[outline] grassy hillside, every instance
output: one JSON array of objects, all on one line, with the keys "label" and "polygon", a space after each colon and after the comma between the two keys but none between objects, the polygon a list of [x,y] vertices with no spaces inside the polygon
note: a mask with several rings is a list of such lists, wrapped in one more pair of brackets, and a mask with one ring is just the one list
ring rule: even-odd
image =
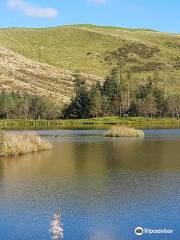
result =
[{"label": "grassy hillside", "polygon": [[[73,93],[73,73],[69,71],[58,68],[51,65],[41,63],[27,58],[23,56],[5,48],[0,47],[0,89],[3,90],[9,91],[13,90],[31,94],[35,93],[40,96],[46,96],[53,101],[61,105],[67,103],[70,99]],[[82,74],[89,84],[96,82],[101,79],[96,76],[86,74]]]},{"label": "grassy hillside", "polygon": [[[112,27],[101,27],[90,25],[76,25],[72,26],[68,26],[40,29],[20,29],[16,28],[10,29],[0,29],[0,47],[9,49],[30,59],[39,64],[39,62],[54,66],[66,70],[73,71],[78,68],[81,72],[96,75],[101,77],[108,73],[112,67],[118,64],[122,65],[126,71],[132,73],[133,77],[132,84],[136,85],[150,75],[154,74],[155,71],[158,71],[162,80],[167,82],[169,91],[180,91],[180,35],[162,33],[146,29],[128,29]],[[50,71],[44,79],[45,84],[52,83]],[[2,76],[4,67],[1,63],[0,68],[0,72]],[[34,68],[34,80],[36,77],[35,72],[39,71]],[[13,65],[9,65],[10,70]],[[8,61],[5,66],[8,67]],[[63,86],[63,91],[66,91]]]}]

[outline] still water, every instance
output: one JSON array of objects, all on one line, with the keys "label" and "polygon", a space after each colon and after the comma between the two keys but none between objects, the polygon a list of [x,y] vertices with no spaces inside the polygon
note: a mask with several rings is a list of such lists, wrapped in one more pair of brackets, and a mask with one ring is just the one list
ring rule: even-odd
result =
[{"label": "still water", "polygon": [[[64,230],[64,240],[116,240],[155,239],[180,240],[180,130],[145,130],[146,137],[142,139],[116,139],[103,137],[104,130],[60,130],[58,131],[40,131],[39,133],[53,142],[54,147],[52,151],[49,151],[26,155],[14,158],[0,160],[0,240],[51,240],[49,229],[53,214],[60,206]],[[136,236],[134,230],[137,226],[154,229],[160,228],[173,229],[173,234],[156,235],[144,234],[140,237]]]}]

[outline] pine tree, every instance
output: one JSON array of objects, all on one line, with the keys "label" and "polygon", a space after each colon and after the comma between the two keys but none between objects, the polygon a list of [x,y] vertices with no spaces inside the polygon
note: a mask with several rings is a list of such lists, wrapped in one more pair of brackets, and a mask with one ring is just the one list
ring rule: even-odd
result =
[{"label": "pine tree", "polygon": [[74,81],[75,95],[72,99],[70,105],[65,109],[64,114],[66,118],[88,118],[90,115],[90,99],[89,92],[85,81],[78,72],[74,76],[75,80]]},{"label": "pine tree", "polygon": [[97,117],[102,115],[103,113],[103,98],[101,90],[101,86],[99,82],[91,88],[90,95],[90,115],[94,116],[92,117]]}]

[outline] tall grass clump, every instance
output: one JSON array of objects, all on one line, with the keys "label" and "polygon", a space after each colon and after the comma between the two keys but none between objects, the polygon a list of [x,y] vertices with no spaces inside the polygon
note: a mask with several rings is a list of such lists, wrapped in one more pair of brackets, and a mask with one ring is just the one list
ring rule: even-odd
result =
[{"label": "tall grass clump", "polygon": [[36,152],[38,151],[51,149],[52,147],[51,143],[45,140],[40,138],[40,136],[35,133],[31,134],[25,134],[9,133],[2,131],[0,131],[0,156],[12,156],[19,155],[27,153]]},{"label": "tall grass clump", "polygon": [[118,126],[111,128],[105,135],[105,136],[110,137],[144,137],[144,132],[141,130],[139,130],[132,128],[124,126]]}]

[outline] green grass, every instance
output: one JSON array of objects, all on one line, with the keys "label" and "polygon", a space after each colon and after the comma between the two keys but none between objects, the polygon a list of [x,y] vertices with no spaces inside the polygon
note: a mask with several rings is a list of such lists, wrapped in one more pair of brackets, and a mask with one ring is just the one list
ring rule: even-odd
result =
[{"label": "green grass", "polygon": [[0,129],[10,130],[11,129],[48,129],[69,128],[111,128],[112,125],[122,125],[139,128],[179,128],[180,126],[180,120],[176,119],[168,118],[152,118],[154,119],[148,118],[135,117],[133,118],[108,117],[104,117],[102,118],[89,119],[69,120],[20,120],[0,120]]},{"label": "green grass", "polygon": [[136,31],[141,31],[139,30],[146,31],[152,31],[157,32],[157,31],[152,29],[148,29],[142,28],[143,29],[128,28],[123,27],[111,26],[103,26],[91,24],[76,24],[72,25],[65,25],[66,27],[70,26],[68,27],[80,27],[85,28],[83,27],[102,29],[102,28],[105,29],[121,30]]},{"label": "green grass", "polygon": [[[113,66],[119,63],[120,59],[122,59],[126,69],[133,74],[131,85],[136,85],[143,81],[148,76],[153,74],[157,67],[162,79],[162,85],[165,78],[168,79],[167,83],[169,91],[180,91],[180,43],[180,35],[162,33],[146,29],[130,29],[106,26],[82,25],[66,26],[50,28],[32,29],[22,28],[4,29],[0,29],[0,46],[10,49],[31,59],[41,62],[46,63],[72,71],[78,69],[82,72],[103,76],[107,74]],[[145,55],[154,48],[159,49],[149,57],[142,57],[142,53]],[[137,48],[137,44],[141,44],[139,50],[135,51]],[[126,55],[122,54],[122,53],[126,47]],[[120,49],[120,55],[118,55],[118,49]]]}]

